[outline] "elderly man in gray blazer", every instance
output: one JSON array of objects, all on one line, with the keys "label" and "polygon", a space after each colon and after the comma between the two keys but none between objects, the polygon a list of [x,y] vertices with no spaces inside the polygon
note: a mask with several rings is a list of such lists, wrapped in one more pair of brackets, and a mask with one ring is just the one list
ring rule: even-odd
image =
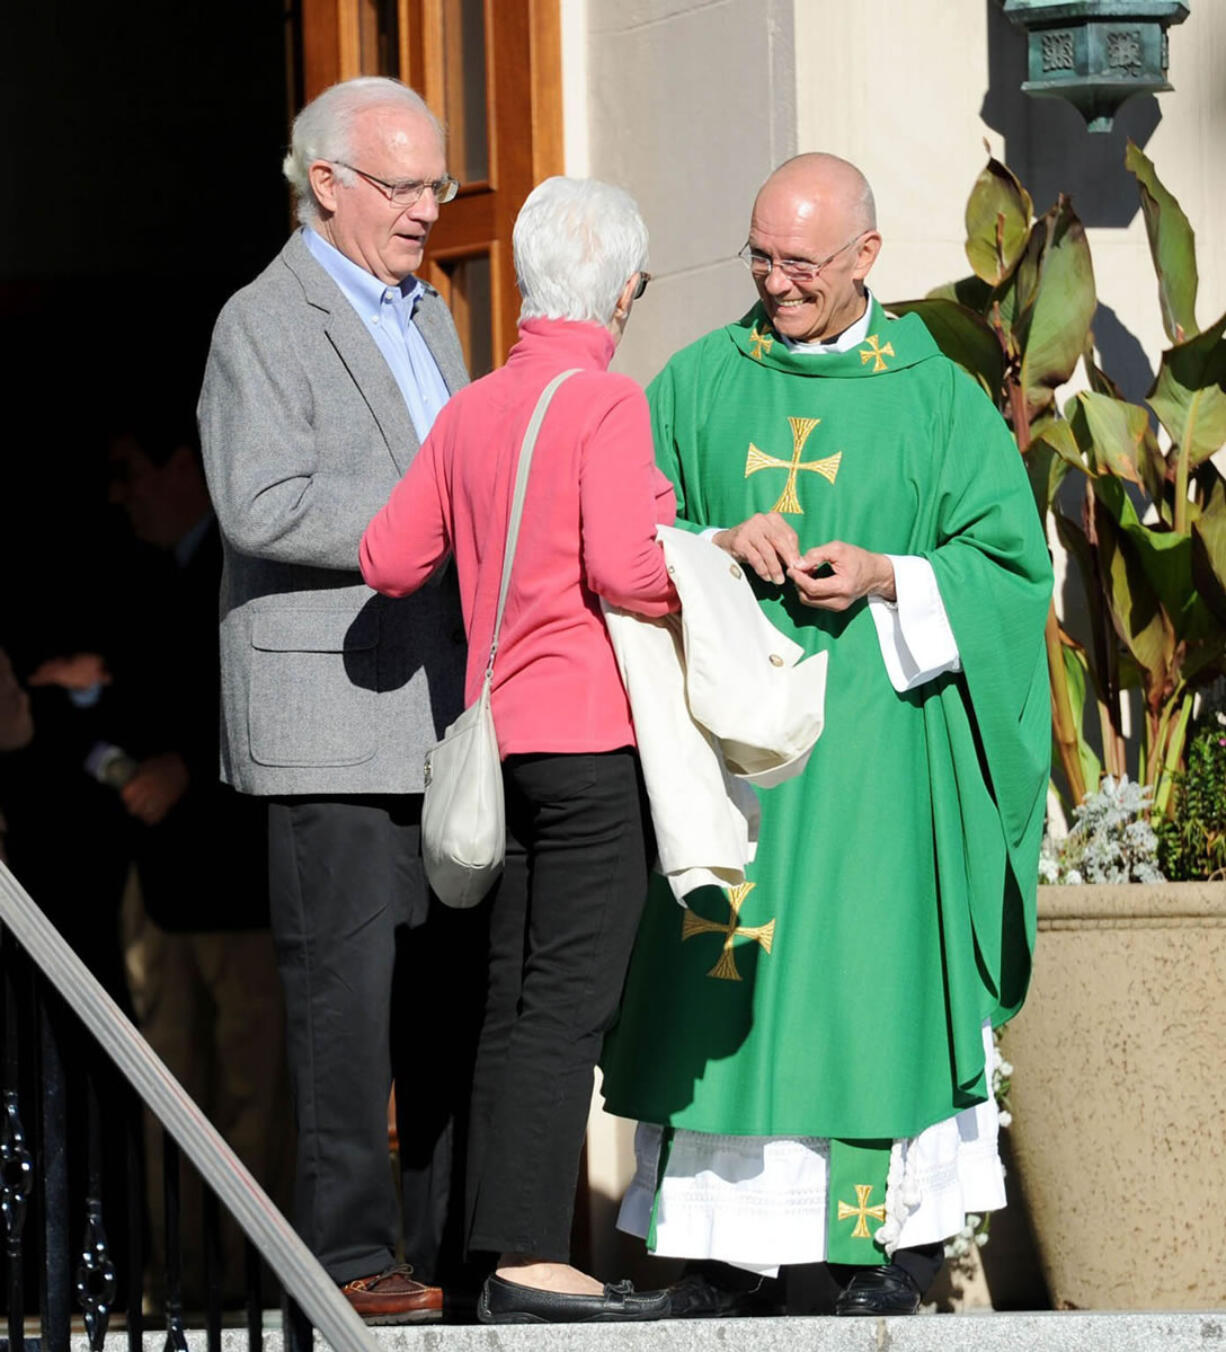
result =
[{"label": "elderly man in gray blazer", "polygon": [[421,1005],[455,997],[463,983],[428,979],[449,969],[448,942],[479,948],[479,938],[445,931],[459,920],[431,912],[418,846],[424,752],[462,707],[464,647],[457,593],[450,577],[408,599],[389,600],[365,588],[358,570],[359,539],[418,449],[443,401],[468,381],[454,325],[439,295],[415,278],[430,227],[458,186],[446,173],[441,128],[417,94],[395,80],[365,78],[334,85],[297,117],[284,170],[296,193],[301,228],[262,274],[225,304],[215,328],[199,406],[202,448],[225,549],[221,597],[222,777],[239,790],[269,801],[271,919],[286,1000],[288,1052],[298,1128],[295,1209],[300,1233],[361,1314],[373,1322],[399,1323],[440,1317],[442,1293],[396,1265],[397,1210],[388,1158],[388,1087],[396,1084],[404,1178],[405,1253],[430,1283],[446,1207],[448,1084],[459,1093],[455,1028],[481,1011]]}]

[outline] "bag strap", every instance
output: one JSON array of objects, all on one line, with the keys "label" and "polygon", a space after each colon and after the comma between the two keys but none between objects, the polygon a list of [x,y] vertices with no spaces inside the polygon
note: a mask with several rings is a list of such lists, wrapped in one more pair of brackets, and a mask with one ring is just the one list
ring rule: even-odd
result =
[{"label": "bag strap", "polygon": [[541,394],[526,430],[520,450],[508,524],[498,602],[484,682],[487,690],[491,683],[494,663],[517,543],[531,462],[539,432],[549,406],[557,390],[564,381],[579,371],[578,367],[560,373],[551,380]]}]

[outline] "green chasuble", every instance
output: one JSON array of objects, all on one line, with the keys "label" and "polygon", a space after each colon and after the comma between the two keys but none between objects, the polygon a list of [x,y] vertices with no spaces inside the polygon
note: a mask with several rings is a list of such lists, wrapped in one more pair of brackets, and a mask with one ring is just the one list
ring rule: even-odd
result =
[{"label": "green chasuble", "polygon": [[1034,933],[1037,860],[1050,767],[1050,723],[1044,633],[1052,580],[1046,545],[1022,460],[998,412],[973,381],[940,353],[918,317],[889,320],[874,300],[865,344],[819,357],[790,352],[768,327],[760,307],[677,354],[649,388],[659,465],[675,485],[681,527],[733,527],[757,512],[780,511],[797,532],[801,550],[833,540],[930,560],[963,666],[902,695],[890,685],[867,601],[837,613],[803,607],[789,582],[777,587],[750,576],[766,616],[808,652],[830,651],[825,730],[802,775],[762,794],[762,834],[745,884],[730,892],[699,888],[680,909],[661,879],[653,884],[631,965],[622,1014],[605,1047],[604,1089],[608,1110],[625,1117],[708,1133],[829,1137],[877,1145],[909,1137],[987,1097],[982,1022],[1000,1023],[1018,1011],[1027,987]]}]

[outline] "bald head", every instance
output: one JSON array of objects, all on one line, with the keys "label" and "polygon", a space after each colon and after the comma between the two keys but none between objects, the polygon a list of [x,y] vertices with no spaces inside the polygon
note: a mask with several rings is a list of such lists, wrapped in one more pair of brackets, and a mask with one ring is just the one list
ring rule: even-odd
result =
[{"label": "bald head", "polygon": [[782,337],[798,342],[827,341],[845,330],[864,313],[867,302],[864,283],[880,248],[872,191],[862,173],[848,161],[827,153],[804,153],[785,162],[766,180],[755,199],[747,244],[753,255],[771,262],[753,268],[757,288],[768,320]]},{"label": "bald head", "polygon": [[875,201],[868,181],[857,167],[845,159],[821,151],[798,155],[786,161],[770,175],[759,192],[759,200],[765,195],[784,194],[811,207],[810,214],[842,217],[851,232],[864,232],[876,229]]}]

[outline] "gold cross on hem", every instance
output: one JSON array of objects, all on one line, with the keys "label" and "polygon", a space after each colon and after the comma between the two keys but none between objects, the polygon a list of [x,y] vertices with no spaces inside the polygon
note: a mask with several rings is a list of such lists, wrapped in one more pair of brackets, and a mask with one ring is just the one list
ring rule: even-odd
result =
[{"label": "gold cross on hem", "polygon": [[719,979],[737,981],[742,979],[736,966],[733,948],[734,940],[739,936],[756,941],[768,955],[773,943],[775,920],[771,919],[766,925],[752,927],[739,927],[740,909],[749,892],[757,885],[753,882],[744,882],[726,891],[730,908],[730,916],[727,924],[720,924],[709,920],[688,909],[683,914],[682,941],[702,933],[719,933],[725,936],[723,947],[719,958],[707,975]]},{"label": "gold cross on hem", "polygon": [[759,330],[756,323],[749,334],[749,341],[751,348],[750,355],[755,359],[760,361],[764,352],[768,354],[773,344],[774,340],[766,330]]},{"label": "gold cross on hem", "polygon": [[877,373],[889,368],[883,357],[888,356],[892,357],[896,355],[891,343],[887,342],[884,347],[879,345],[878,335],[874,334],[867,338],[868,347],[858,349],[862,366],[871,360],[875,363],[872,369],[872,373]]},{"label": "gold cross on hem", "polygon": [[851,1238],[871,1238],[866,1219],[872,1217],[884,1223],[886,1216],[885,1203],[870,1207],[866,1204],[873,1189],[872,1185],[856,1184],[855,1189],[857,1200],[857,1206],[852,1206],[842,1200],[838,1201],[837,1218],[839,1222],[854,1217],[858,1220],[851,1234]]},{"label": "gold cross on hem", "polygon": [[805,514],[796,493],[797,473],[801,470],[816,472],[824,477],[833,485],[841,462],[842,452],[818,461],[802,463],[800,457],[808,437],[821,419],[788,417],[793,436],[793,453],[790,462],[768,455],[751,442],[748,449],[745,472],[745,478],[766,468],[782,468],[789,471],[783,492],[771,510],[791,514]]}]

